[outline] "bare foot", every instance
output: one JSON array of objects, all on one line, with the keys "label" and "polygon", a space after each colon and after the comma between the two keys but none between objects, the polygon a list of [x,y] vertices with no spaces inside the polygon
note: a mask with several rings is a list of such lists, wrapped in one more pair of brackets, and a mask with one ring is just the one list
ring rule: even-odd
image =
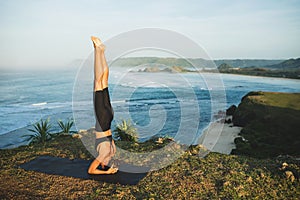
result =
[{"label": "bare foot", "polygon": [[105,49],[105,44],[104,46],[100,39],[94,36],[91,36],[91,39],[93,43],[94,47],[95,48],[99,48],[104,51]]},{"label": "bare foot", "polygon": [[100,46],[102,43],[100,39],[94,36],[91,36],[91,39],[95,47]]}]

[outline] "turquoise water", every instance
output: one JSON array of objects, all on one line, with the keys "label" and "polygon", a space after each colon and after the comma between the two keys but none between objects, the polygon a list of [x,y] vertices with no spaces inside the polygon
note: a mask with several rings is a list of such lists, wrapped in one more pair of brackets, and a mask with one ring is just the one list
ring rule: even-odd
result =
[{"label": "turquoise water", "polygon": [[[225,74],[219,75],[202,75],[193,73],[181,74],[157,73],[134,73],[124,68],[113,68],[110,74],[110,91],[112,103],[115,113],[115,119],[113,125],[122,119],[131,119],[139,129],[141,139],[146,139],[155,135],[165,135],[176,136],[182,127],[191,128],[191,132],[197,128],[197,137],[201,134],[203,129],[211,122],[219,111],[233,104],[238,105],[242,97],[250,91],[300,92],[300,80],[232,75]],[[0,79],[0,148],[16,146],[25,140],[21,136],[28,133],[27,128],[42,118],[50,118],[54,131],[59,130],[56,121],[60,119],[75,118],[76,125],[72,129],[87,129],[93,126],[95,122],[93,113],[92,94],[92,80],[90,75],[79,73],[75,70],[68,71],[8,72],[1,72]]]}]

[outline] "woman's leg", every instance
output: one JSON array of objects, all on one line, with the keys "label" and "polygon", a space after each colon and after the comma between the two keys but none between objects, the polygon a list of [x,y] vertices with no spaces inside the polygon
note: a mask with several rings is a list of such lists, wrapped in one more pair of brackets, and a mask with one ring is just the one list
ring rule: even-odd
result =
[{"label": "woman's leg", "polygon": [[102,84],[102,81],[105,69],[106,66],[103,65],[102,56],[104,53],[105,46],[104,46],[99,38],[92,36],[91,38],[93,42],[94,46],[94,91],[101,90],[104,88]]},{"label": "woman's leg", "polygon": [[101,52],[101,57],[102,65],[104,70],[102,80],[102,85],[103,89],[108,87],[108,82],[109,70],[105,56],[104,51]]}]

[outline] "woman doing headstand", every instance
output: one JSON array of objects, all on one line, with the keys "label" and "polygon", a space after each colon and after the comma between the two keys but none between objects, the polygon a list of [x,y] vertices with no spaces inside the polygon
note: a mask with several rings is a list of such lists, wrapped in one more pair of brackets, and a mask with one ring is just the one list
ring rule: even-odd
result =
[{"label": "woman doing headstand", "polygon": [[94,106],[96,119],[95,132],[96,138],[95,145],[98,155],[89,167],[88,172],[90,174],[115,174],[118,170],[117,168],[111,167],[107,170],[101,170],[97,168],[101,165],[102,169],[108,164],[112,156],[114,156],[116,149],[114,142],[112,138],[111,126],[111,122],[113,119],[113,110],[111,105],[110,100],[108,89],[108,82],[109,70],[104,53],[105,47],[99,38],[93,36],[91,37],[94,47]]}]

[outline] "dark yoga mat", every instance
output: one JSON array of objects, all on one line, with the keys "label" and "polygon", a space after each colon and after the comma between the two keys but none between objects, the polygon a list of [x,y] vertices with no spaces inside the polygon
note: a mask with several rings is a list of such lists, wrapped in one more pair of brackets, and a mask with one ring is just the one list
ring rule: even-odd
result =
[{"label": "dark yoga mat", "polygon": [[135,172],[139,173],[132,173],[124,172],[119,170],[116,174],[110,175],[90,175],[86,172],[91,162],[87,160],[77,159],[71,160],[67,158],[63,158],[48,156],[41,156],[36,158],[29,162],[20,165],[20,167],[26,170],[40,172],[48,174],[56,175],[60,175],[70,177],[86,179],[90,179],[100,181],[111,183],[118,183],[124,185],[136,185],[140,180],[146,176],[148,169],[144,167],[132,166],[128,165],[124,166],[124,164],[119,166],[119,169],[131,167],[131,169],[135,169]]}]

